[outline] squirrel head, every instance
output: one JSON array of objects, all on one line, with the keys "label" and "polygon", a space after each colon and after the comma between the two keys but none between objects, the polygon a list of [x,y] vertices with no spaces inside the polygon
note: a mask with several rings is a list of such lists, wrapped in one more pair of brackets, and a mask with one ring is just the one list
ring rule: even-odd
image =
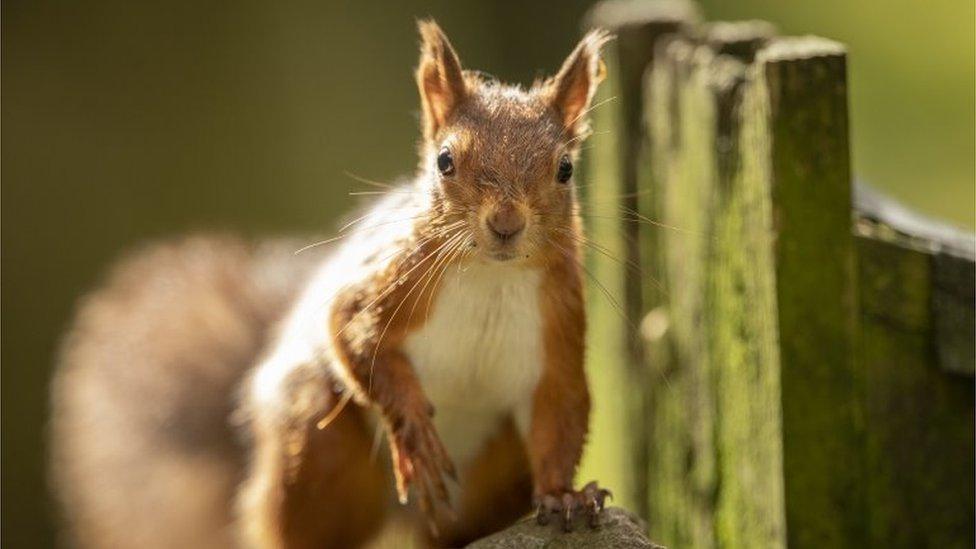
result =
[{"label": "squirrel head", "polygon": [[472,71],[465,71],[445,34],[434,21],[420,21],[421,53],[416,75],[421,100],[423,135],[419,167],[435,199],[434,206],[446,221],[463,221],[476,246],[487,259],[502,261],[532,257],[562,241],[578,229],[578,209],[573,172],[581,143],[590,132],[587,116],[593,96],[606,71],[599,57],[601,47],[611,38],[601,30],[590,31],[573,50],[555,76],[536,81],[529,89],[503,84]]}]

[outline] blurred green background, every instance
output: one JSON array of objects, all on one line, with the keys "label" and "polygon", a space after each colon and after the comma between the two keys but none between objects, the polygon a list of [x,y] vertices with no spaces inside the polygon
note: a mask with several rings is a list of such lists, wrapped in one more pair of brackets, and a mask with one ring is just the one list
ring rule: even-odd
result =
[{"label": "blurred green background", "polygon": [[[415,17],[433,15],[445,26],[465,64],[524,84],[556,67],[578,38],[579,22],[590,2],[575,0],[449,2],[177,2],[154,4],[96,0],[88,2],[7,1],[2,4],[2,227],[2,527],[5,543],[15,548],[53,545],[53,515],[44,484],[44,438],[48,378],[57,344],[78,296],[93,286],[113,258],[145,241],[201,229],[225,230],[250,235],[328,231],[351,200],[347,193],[364,187],[343,172],[383,181],[413,171],[417,120],[412,70],[416,57]],[[848,43],[855,175],[925,212],[974,228],[974,2],[953,0],[876,2],[755,0],[709,1],[702,3],[708,19],[762,18],[775,22],[784,33],[823,35]]]}]

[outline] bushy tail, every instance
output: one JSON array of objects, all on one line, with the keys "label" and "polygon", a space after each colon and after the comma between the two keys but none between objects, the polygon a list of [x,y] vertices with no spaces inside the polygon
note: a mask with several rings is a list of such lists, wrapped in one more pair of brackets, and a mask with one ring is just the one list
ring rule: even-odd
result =
[{"label": "bushy tail", "polygon": [[103,287],[84,298],[65,341],[52,388],[51,479],[67,520],[72,547],[224,547],[233,545],[233,498],[245,470],[246,442],[232,425],[238,386],[259,355],[321,252],[295,255],[298,244],[282,240],[253,246],[225,237],[193,237],[174,243],[158,245],[134,255],[114,268]]}]

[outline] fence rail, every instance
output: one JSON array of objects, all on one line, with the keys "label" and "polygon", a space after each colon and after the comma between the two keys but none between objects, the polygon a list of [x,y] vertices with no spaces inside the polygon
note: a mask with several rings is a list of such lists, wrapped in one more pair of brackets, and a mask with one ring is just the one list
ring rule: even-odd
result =
[{"label": "fence rail", "polygon": [[586,214],[592,239],[603,249],[593,257],[591,366],[598,399],[596,426],[601,464],[622,467],[617,483],[630,488],[624,502],[648,517],[653,539],[675,547],[918,547],[971,547],[974,543],[974,237],[917,216],[868,188],[852,189],[849,153],[845,48],[817,37],[779,37],[771,25],[757,21],[702,24],[693,6],[683,2],[609,2],[596,6],[587,24],[609,27],[619,36],[606,53],[610,78],[594,114],[596,132],[589,158]]}]

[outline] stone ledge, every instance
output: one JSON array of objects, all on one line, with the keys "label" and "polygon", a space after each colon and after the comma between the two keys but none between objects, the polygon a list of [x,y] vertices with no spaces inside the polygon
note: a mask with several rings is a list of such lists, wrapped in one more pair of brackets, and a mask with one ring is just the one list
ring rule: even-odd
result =
[{"label": "stone ledge", "polygon": [[645,524],[634,515],[618,507],[609,507],[603,513],[600,526],[593,530],[578,520],[572,532],[566,533],[562,532],[558,524],[553,523],[546,526],[537,525],[533,517],[525,518],[509,528],[468,545],[466,549],[554,549],[558,548],[627,549],[665,549],[647,539]]}]

